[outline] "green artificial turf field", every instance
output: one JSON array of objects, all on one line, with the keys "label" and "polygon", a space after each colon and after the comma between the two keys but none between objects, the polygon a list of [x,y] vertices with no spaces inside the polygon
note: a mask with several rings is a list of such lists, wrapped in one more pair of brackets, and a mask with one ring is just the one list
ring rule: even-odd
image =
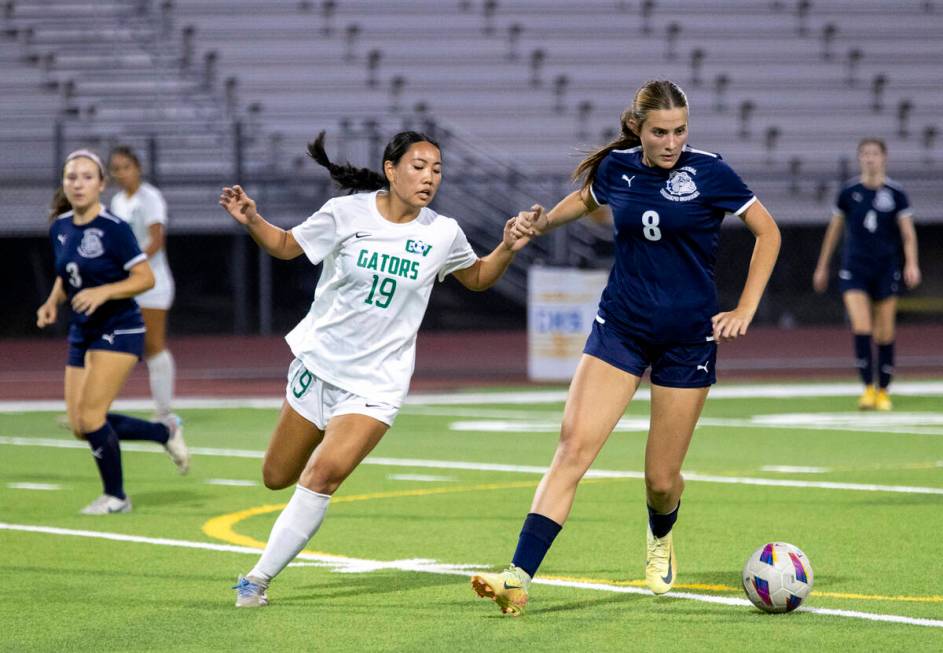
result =
[{"label": "green artificial turf field", "polygon": [[[408,404],[376,451],[337,492],[323,526],[300,558],[272,583],[269,608],[236,611],[231,584],[252,566],[275,518],[292,491],[269,492],[260,482],[260,459],[276,417],[276,408],[183,408],[187,440],[194,452],[192,474],[180,478],[161,448],[137,442],[122,444],[126,489],[135,507],[130,514],[90,517],[77,514],[101,489],[88,448],[56,426],[55,412],[0,412],[0,548],[7,593],[0,605],[0,648],[5,651],[272,650],[374,651],[475,651],[501,648],[572,651],[943,650],[943,544],[943,399],[937,394],[896,396],[894,413],[857,413],[851,396],[751,396],[709,399],[685,464],[687,487],[675,537],[680,573],[673,593],[656,599],[643,588],[645,513],[642,467],[648,401],[636,400],[579,489],[573,513],[539,571],[525,617],[511,619],[472,592],[467,578],[474,569],[506,566],[537,483],[554,450],[563,404],[511,390]],[[815,588],[800,612],[769,616],[746,604],[738,575],[753,549],[775,539],[803,548],[815,570]]]}]

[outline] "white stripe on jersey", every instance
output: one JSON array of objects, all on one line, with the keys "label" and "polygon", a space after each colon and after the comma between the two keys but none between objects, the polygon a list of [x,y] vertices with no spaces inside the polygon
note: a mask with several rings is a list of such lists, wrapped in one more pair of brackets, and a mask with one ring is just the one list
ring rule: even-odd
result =
[{"label": "white stripe on jersey", "polygon": [[125,263],[123,267],[125,270],[129,270],[136,265],[141,262],[147,259],[147,255],[143,252]]},{"label": "white stripe on jersey", "polygon": [[687,145],[686,144],[685,150],[689,152],[694,153],[706,155],[714,158],[718,158],[718,154],[693,148]]},{"label": "white stripe on jersey", "polygon": [[747,208],[757,201],[758,198],[755,195],[736,211],[735,210],[734,215],[740,216]]}]

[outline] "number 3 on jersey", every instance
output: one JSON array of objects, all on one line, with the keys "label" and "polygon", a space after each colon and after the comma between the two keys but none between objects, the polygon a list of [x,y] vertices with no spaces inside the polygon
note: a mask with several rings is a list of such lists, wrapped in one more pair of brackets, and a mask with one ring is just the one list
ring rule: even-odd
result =
[{"label": "number 3 on jersey", "polygon": [[645,238],[651,241],[657,241],[661,239],[661,232],[658,226],[659,225],[660,217],[656,211],[652,210],[648,210],[642,214],[643,234]]},{"label": "number 3 on jersey", "polygon": [[372,287],[368,296],[365,301],[365,303],[374,305],[382,309],[387,308],[390,304],[396,289],[396,283],[395,279],[389,278],[383,278],[381,283],[379,275],[373,275]]},{"label": "number 3 on jersey", "polygon": [[69,284],[78,289],[82,286],[82,279],[80,275],[78,265],[74,262],[70,262],[66,264],[65,269],[69,276]]}]

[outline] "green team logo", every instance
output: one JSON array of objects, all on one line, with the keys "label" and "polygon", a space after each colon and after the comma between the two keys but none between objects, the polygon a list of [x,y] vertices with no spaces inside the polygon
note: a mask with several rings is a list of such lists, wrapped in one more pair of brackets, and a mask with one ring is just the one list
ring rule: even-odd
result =
[{"label": "green team logo", "polygon": [[422,241],[410,239],[406,241],[405,248],[406,252],[414,254],[420,254],[425,257],[433,247],[429,244],[427,244]]}]

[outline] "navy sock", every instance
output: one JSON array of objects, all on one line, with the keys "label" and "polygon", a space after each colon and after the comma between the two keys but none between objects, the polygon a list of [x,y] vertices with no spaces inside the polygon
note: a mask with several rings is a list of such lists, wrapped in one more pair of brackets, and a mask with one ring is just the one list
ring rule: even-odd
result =
[{"label": "navy sock", "polygon": [[884,344],[878,344],[877,349],[879,387],[885,389],[889,386],[894,372],[895,346],[894,341]]},{"label": "navy sock", "polygon": [[101,476],[103,484],[104,493],[122,499],[126,498],[123,489],[123,478],[120,451],[118,437],[111,425],[107,422],[99,429],[85,434]]},{"label": "navy sock", "polygon": [[651,506],[647,506],[650,529],[655,537],[660,538],[668,534],[672,529],[676,521],[680,507],[680,500],[678,505],[671,513],[665,514],[659,514]]},{"label": "navy sock", "polygon": [[872,339],[870,334],[854,334],[854,347],[857,367],[862,381],[865,385],[873,385],[873,366]]},{"label": "navy sock", "polygon": [[168,441],[170,434],[167,426],[159,422],[152,422],[125,415],[113,413],[107,413],[107,420],[116,433],[120,440],[147,440],[164,444]]},{"label": "navy sock", "polygon": [[542,515],[535,513],[529,513],[525,519],[519,538],[518,545],[511,563],[524,570],[529,576],[533,577],[562,526],[554,521]]}]

